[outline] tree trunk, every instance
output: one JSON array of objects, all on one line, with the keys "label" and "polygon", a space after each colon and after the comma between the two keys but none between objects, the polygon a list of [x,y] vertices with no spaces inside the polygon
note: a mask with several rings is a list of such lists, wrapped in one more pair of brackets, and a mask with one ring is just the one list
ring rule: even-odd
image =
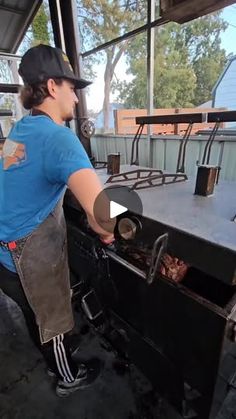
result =
[{"label": "tree trunk", "polygon": [[109,130],[109,116],[110,98],[110,97],[111,78],[107,77],[104,81],[104,99],[103,106],[104,124],[104,132],[108,132]]},{"label": "tree trunk", "polygon": [[104,98],[103,105],[104,125],[104,132],[108,132],[110,127],[109,126],[109,116],[110,96],[110,92],[112,79],[114,74],[115,68],[122,55],[126,48],[126,42],[123,42],[123,43],[118,50],[116,54],[115,53],[115,46],[113,46],[111,50],[107,50],[106,55],[107,53],[107,59],[105,71],[104,76]]},{"label": "tree trunk", "polygon": [[107,56],[106,66],[104,74],[104,96],[103,107],[104,127],[104,132],[107,132],[109,129],[109,114],[110,96],[110,92],[111,82],[113,74],[112,67],[113,51],[113,47],[111,50],[107,50],[106,54]]}]

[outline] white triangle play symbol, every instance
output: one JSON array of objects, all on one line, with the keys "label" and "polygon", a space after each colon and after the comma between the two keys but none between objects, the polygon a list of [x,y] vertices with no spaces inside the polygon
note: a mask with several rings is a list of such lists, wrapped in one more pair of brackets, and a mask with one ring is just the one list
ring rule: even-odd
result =
[{"label": "white triangle play symbol", "polygon": [[125,207],[121,205],[114,201],[110,201],[110,218],[113,218],[127,211],[128,209]]}]

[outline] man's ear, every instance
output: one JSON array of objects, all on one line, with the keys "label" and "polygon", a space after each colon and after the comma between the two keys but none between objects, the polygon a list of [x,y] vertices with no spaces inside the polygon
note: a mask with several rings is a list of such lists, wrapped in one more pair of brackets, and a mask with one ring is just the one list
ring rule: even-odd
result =
[{"label": "man's ear", "polygon": [[52,79],[48,79],[47,81],[47,85],[48,91],[51,97],[55,98],[56,96],[57,86],[54,80]]}]

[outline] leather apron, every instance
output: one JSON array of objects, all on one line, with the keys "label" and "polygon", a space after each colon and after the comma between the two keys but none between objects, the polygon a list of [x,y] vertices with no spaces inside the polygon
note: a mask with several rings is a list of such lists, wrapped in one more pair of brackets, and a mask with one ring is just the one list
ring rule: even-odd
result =
[{"label": "leather apron", "polygon": [[39,327],[40,337],[42,344],[47,342],[57,335],[65,333],[71,330],[74,326],[74,322],[71,304],[70,284],[67,251],[67,245],[66,226],[61,200],[54,209],[38,228],[26,237],[16,241],[16,247],[11,253],[27,299],[36,317],[36,321]]}]

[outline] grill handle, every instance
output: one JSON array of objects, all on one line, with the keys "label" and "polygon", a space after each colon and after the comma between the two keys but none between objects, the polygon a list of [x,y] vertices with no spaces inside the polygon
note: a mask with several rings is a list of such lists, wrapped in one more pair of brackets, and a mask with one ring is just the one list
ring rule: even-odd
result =
[{"label": "grill handle", "polygon": [[152,284],[159,266],[162,256],[167,247],[168,239],[168,233],[165,233],[157,238],[154,243],[152,251],[151,262],[150,268],[148,273],[147,276],[147,282],[149,285]]}]

